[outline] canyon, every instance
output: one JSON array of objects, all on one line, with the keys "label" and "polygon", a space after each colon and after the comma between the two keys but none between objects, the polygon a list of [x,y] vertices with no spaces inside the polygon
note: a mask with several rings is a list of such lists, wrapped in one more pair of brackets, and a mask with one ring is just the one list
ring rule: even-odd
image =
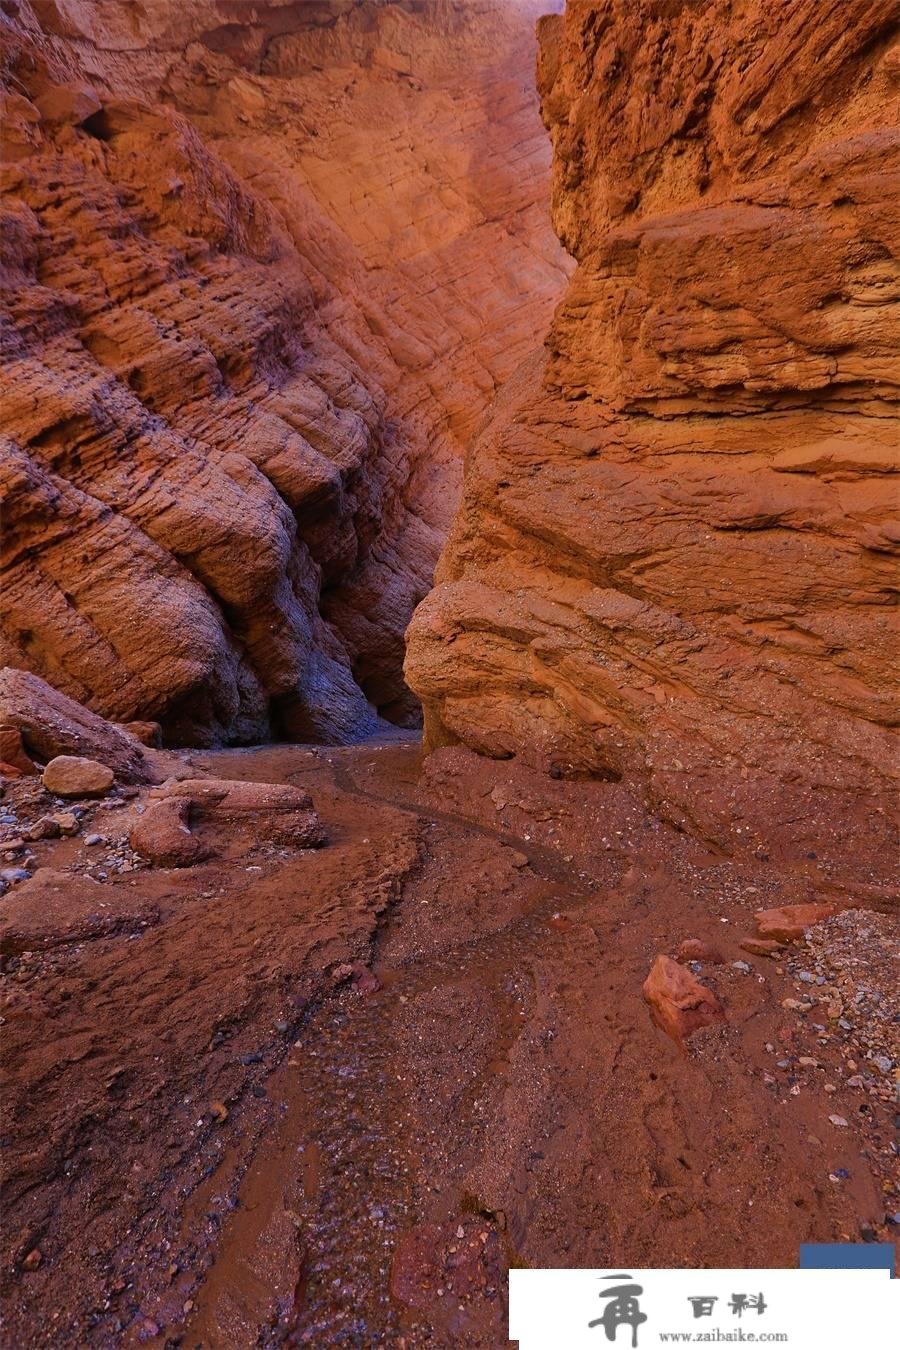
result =
[{"label": "canyon", "polygon": [[0,0],[3,201],[0,210],[2,609],[0,617],[0,1029],[3,1062],[0,1317],[9,1344],[31,1347],[506,1346],[510,1268],[793,1268],[803,1242],[895,1242],[900,1210],[894,1118],[900,1061],[897,961],[896,621],[898,12],[890,0],[849,0],[842,8],[683,0]]},{"label": "canyon", "polygon": [[462,448],[488,397],[540,340],[567,269],[544,206],[549,157],[532,81],[536,5],[304,3],[235,5],[49,3],[4,7],[4,572],[3,663],[30,669],[109,718],[159,720],[170,744],[360,739],[384,720],[415,725],[419,709],[402,680],[403,632],[427,588],[458,492]]}]

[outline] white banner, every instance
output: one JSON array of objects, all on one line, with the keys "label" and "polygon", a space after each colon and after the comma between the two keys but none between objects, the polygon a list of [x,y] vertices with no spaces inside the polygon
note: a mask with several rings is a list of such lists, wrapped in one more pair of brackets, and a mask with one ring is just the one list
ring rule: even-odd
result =
[{"label": "white banner", "polygon": [[509,1277],[509,1336],[524,1350],[600,1350],[611,1345],[629,1350],[647,1350],[680,1345],[746,1345],[785,1346],[792,1350],[897,1350],[900,1345],[899,1280],[892,1281],[888,1270],[683,1270],[512,1270]]}]

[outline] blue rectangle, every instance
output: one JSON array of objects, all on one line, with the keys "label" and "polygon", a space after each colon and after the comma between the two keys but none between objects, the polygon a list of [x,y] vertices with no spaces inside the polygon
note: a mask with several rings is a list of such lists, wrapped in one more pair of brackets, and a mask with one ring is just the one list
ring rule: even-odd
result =
[{"label": "blue rectangle", "polygon": [[888,1269],[894,1279],[895,1255],[894,1243],[809,1243],[800,1245],[800,1269]]}]

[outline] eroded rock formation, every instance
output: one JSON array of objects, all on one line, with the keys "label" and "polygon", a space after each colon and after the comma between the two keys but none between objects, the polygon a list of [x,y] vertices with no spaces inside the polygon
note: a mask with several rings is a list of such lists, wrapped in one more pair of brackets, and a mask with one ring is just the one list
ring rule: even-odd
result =
[{"label": "eroded rock formation", "polygon": [[352,741],[386,718],[408,724],[418,713],[401,676],[403,633],[415,604],[424,596],[456,495],[460,449],[489,396],[540,337],[565,271],[543,204],[549,155],[532,88],[534,5],[484,0],[465,6],[290,0],[244,5],[225,0],[96,5],[79,0],[5,0],[0,9],[4,71],[3,346],[4,612],[0,656],[116,721],[155,718],[174,743],[262,740],[269,736]]},{"label": "eroded rock formation", "polygon": [[554,773],[636,778],[671,817],[692,822],[717,839],[765,848],[776,829],[807,846],[824,833],[851,835],[861,812],[869,818],[858,854],[861,881],[869,843],[881,842],[892,754],[889,736],[891,668],[898,649],[889,606],[895,571],[890,474],[897,461],[897,170],[895,5],[884,0],[854,0],[829,15],[807,0],[783,6],[570,0],[565,15],[541,23],[539,77],[543,114],[554,145],[553,216],[559,235],[579,263],[547,339],[549,354],[526,364],[494,403],[468,465],[463,504],[439,569],[440,584],[416,613],[407,670],[425,705],[431,744],[459,741],[488,754],[525,754]]},{"label": "eroded rock formation", "polygon": [[10,668],[0,669],[0,726],[4,734],[0,739],[4,760],[10,752],[7,748],[7,737],[18,738],[19,750],[26,758],[20,769],[28,773],[29,757],[46,762],[58,756],[87,757],[100,760],[125,782],[143,782],[149,777],[142,745],[126,729],[114,726],[87,708],[52,687],[31,672]]}]

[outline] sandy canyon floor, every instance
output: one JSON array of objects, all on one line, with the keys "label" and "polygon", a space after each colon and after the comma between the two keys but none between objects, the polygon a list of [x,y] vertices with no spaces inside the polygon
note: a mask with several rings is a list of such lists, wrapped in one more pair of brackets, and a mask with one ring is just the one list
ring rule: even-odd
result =
[{"label": "sandy canyon floor", "polygon": [[[504,1345],[509,1265],[792,1266],[801,1241],[884,1239],[896,1231],[889,1073],[896,993],[888,917],[871,911],[845,910],[772,959],[744,950],[756,910],[835,892],[821,857],[784,858],[760,837],[740,859],[712,851],[649,814],[626,784],[558,781],[454,749],[424,759],[414,739],[346,749],[291,747],[165,755],[174,772],[296,784],[311,792],[329,841],[315,850],[215,838],[216,857],[186,870],[148,868],[125,840],[144,793],[118,788],[101,803],[84,802],[77,835],[31,844],[35,866],[69,873],[58,905],[47,870],[38,904],[21,885],[5,896],[1,940],[7,984],[2,1010],[8,1081],[4,1130],[9,1148],[3,1284],[7,1344],[21,1346]],[[640,990],[657,952],[673,953],[688,938],[717,950],[693,968],[722,1001],[728,1020],[692,1035],[684,1052],[652,1022]],[[6,840],[55,805],[36,778],[8,785],[0,810]]]}]

